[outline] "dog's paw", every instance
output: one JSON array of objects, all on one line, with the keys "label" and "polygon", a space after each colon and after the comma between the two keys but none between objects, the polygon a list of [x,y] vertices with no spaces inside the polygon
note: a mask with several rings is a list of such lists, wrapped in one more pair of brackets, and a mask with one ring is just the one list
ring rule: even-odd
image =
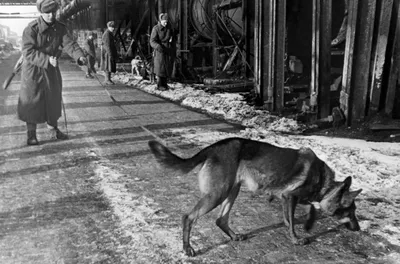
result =
[{"label": "dog's paw", "polygon": [[191,246],[188,246],[184,247],[185,254],[190,257],[194,257],[196,255],[194,250]]},{"label": "dog's paw", "polygon": [[231,240],[236,241],[242,241],[247,239],[248,238],[247,235],[241,234],[237,234],[231,238],[233,239]]},{"label": "dog's paw", "polygon": [[308,238],[295,238],[293,239],[292,240],[293,244],[298,245],[305,245],[310,243],[308,242],[310,242]]}]

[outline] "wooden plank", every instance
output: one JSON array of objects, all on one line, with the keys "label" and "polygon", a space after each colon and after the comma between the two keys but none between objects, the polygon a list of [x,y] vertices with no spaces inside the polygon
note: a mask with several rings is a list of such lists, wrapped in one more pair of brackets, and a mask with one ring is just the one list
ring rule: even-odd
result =
[{"label": "wooden plank", "polygon": [[385,124],[371,124],[368,128],[374,131],[383,130],[400,130],[400,123],[391,122],[393,123]]},{"label": "wooden plank", "polygon": [[231,66],[234,60],[239,52],[239,46],[236,46],[233,51],[230,55],[229,58],[223,68],[222,71],[224,71],[228,70]]},{"label": "wooden plank", "polygon": [[385,105],[385,113],[390,116],[392,115],[393,111],[396,92],[396,88],[399,77],[398,75],[400,72],[400,0],[395,0],[393,8],[393,17],[397,17],[396,25],[394,25],[395,29],[393,41],[394,41],[392,50],[391,51],[392,56],[390,56],[390,65],[388,85],[386,96]]},{"label": "wooden plank", "polygon": [[353,0],[348,2],[348,22],[346,36],[344,63],[343,69],[342,88],[340,100],[341,102],[341,107],[346,117],[346,124],[347,126],[351,125],[351,121],[352,117],[351,114],[351,110],[352,104],[350,100],[351,98],[351,85],[353,73],[354,57],[354,49],[356,44],[355,39],[357,28],[357,22],[358,12],[359,0]]},{"label": "wooden plank", "polygon": [[364,121],[366,113],[366,107],[368,96],[368,92],[370,72],[373,31],[375,19],[376,4],[376,0],[363,0],[359,2],[359,6],[357,26],[355,51],[357,54],[355,58],[353,69],[357,70],[353,76],[351,84],[352,86],[352,93],[351,97],[352,103],[351,109],[352,121],[351,119],[352,124]]},{"label": "wooden plank", "polygon": [[207,91],[222,92],[229,92],[233,93],[242,92],[247,92],[251,90],[254,86],[254,83],[252,82],[243,82],[241,83],[222,84],[220,85],[207,85],[205,86]]},{"label": "wooden plank", "polygon": [[286,15],[286,0],[277,0],[276,9],[276,26],[275,53],[275,64],[274,71],[275,75],[274,90],[274,110],[280,112],[284,107],[284,65],[285,49]]},{"label": "wooden plank", "polygon": [[379,0],[380,7],[379,24],[376,34],[377,34],[375,50],[374,55],[373,69],[371,86],[370,95],[370,102],[368,112],[369,116],[378,113],[381,94],[384,68],[386,60],[386,52],[388,44],[388,39],[391,17],[393,4],[393,0]]},{"label": "wooden plank", "polygon": [[318,118],[325,118],[329,116],[331,111],[330,105],[330,101],[331,69],[331,37],[332,15],[332,0],[322,0],[320,8],[321,8],[320,19],[320,35],[319,56],[319,76],[318,105]]}]

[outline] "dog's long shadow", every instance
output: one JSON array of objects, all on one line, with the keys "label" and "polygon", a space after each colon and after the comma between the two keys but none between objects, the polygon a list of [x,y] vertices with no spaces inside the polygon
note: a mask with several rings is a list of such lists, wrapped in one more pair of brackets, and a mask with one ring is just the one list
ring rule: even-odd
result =
[{"label": "dog's long shadow", "polygon": [[[262,233],[277,229],[282,227],[286,228],[285,224],[283,222],[279,222],[281,223],[278,223],[259,228],[253,230],[247,233],[243,234],[247,236],[246,240],[249,240],[253,238]],[[330,233],[339,232],[338,227],[334,227],[336,228],[331,228],[310,236],[307,236],[308,242],[309,243],[307,244],[312,243],[318,239],[318,238],[326,235]],[[223,245],[227,245],[232,240],[228,239],[227,239],[219,243],[211,245],[205,248],[198,250],[196,255],[203,255],[216,248]],[[303,225],[304,221],[300,220],[296,220],[295,225]]]}]

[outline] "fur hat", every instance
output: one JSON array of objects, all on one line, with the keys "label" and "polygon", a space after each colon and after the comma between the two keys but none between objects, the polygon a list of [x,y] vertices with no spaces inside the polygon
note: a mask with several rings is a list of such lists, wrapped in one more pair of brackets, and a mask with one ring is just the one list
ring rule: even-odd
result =
[{"label": "fur hat", "polygon": [[161,13],[159,16],[159,20],[161,21],[162,20],[168,20],[168,14],[166,13]]},{"label": "fur hat", "polygon": [[107,23],[107,27],[115,27],[115,25],[114,21],[110,21]]},{"label": "fur hat", "polygon": [[58,3],[54,0],[37,0],[37,1],[36,5],[39,12],[42,13],[51,13],[57,11],[58,7]]}]

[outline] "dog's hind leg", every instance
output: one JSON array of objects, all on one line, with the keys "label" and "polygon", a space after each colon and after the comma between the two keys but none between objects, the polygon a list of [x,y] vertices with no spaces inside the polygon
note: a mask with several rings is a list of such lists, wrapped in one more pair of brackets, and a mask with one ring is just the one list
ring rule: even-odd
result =
[{"label": "dog's hind leg", "polygon": [[235,186],[234,186],[230,192],[228,196],[223,202],[221,205],[220,215],[218,219],[216,221],[217,226],[221,228],[221,230],[227,234],[232,240],[237,241],[245,240],[247,238],[245,235],[237,234],[234,232],[232,230],[229,226],[229,214],[232,207],[238,195],[240,188],[240,184],[239,184]]},{"label": "dog's hind leg", "polygon": [[210,193],[203,196],[197,204],[189,214],[183,216],[182,220],[183,228],[183,249],[187,255],[192,257],[195,256],[195,250],[191,247],[190,242],[190,234],[193,223],[195,221],[200,217],[204,215],[213,209],[218,206],[225,197],[221,197],[220,195],[210,194]]}]

